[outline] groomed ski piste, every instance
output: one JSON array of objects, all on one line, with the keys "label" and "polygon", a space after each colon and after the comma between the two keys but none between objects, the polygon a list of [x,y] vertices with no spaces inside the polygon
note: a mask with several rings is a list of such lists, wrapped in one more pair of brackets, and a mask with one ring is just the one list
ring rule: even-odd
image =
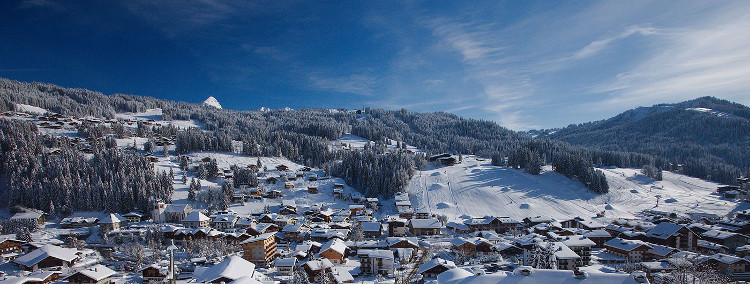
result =
[{"label": "groomed ski piste", "polygon": [[734,211],[746,209],[747,205],[723,198],[715,192],[719,184],[665,171],[662,181],[656,181],[642,175],[639,169],[609,168],[600,168],[606,175],[610,188],[609,193],[600,195],[589,191],[583,184],[553,171],[548,165],[540,175],[532,175],[516,169],[491,165],[489,160],[471,156],[463,156],[463,162],[454,166],[442,166],[432,165],[416,174],[408,186],[412,207],[420,209],[426,209],[433,214],[445,215],[452,219],[488,216],[503,216],[518,219],[540,216],[562,220],[578,217],[590,218],[602,213],[605,218],[631,218],[645,210],[651,210],[682,214],[697,213],[712,213],[722,216]]}]

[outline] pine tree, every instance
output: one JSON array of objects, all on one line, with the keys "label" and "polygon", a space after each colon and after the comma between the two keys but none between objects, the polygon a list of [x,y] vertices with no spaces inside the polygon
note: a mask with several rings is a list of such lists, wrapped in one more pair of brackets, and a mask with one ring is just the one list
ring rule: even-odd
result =
[{"label": "pine tree", "polygon": [[191,183],[189,187],[188,196],[188,200],[194,202],[196,197],[196,187],[198,186],[195,180],[196,179],[192,179]]}]

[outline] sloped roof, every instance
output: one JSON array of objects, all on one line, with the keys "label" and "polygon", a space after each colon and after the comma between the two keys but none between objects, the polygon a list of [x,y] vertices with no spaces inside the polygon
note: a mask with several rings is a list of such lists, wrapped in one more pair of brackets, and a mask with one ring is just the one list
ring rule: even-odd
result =
[{"label": "sloped roof", "polygon": [[299,223],[289,224],[285,225],[283,229],[282,228],[282,232],[300,232],[302,229],[304,225],[302,222],[297,222]]},{"label": "sloped roof", "polygon": [[40,270],[27,275],[18,277],[14,276],[7,276],[4,280],[0,281],[0,283],[5,284],[22,284],[30,282],[35,282],[40,283],[46,281],[44,280],[49,280],[50,277],[56,274],[60,274],[60,271],[48,271]]},{"label": "sloped roof", "polygon": [[725,239],[738,235],[737,233],[728,232],[724,231],[716,230],[712,230],[704,232],[704,233],[700,236],[705,237],[717,239]]},{"label": "sloped roof", "polygon": [[584,233],[583,235],[588,238],[593,238],[591,237],[598,238],[606,238],[611,237],[611,234],[605,230],[601,229],[596,229],[598,230],[593,230],[589,232]]},{"label": "sloped roof", "polygon": [[446,227],[461,230],[469,230],[469,228],[466,224],[455,222],[450,222],[446,224]]},{"label": "sloped roof", "polygon": [[303,265],[305,265],[310,269],[313,271],[317,271],[322,269],[331,268],[333,267],[333,264],[328,259],[324,258],[317,260],[311,260],[304,263]]},{"label": "sloped roof", "polygon": [[31,211],[27,211],[25,212],[20,212],[13,215],[10,219],[11,220],[31,219],[37,219],[42,216],[42,214],[37,212]]},{"label": "sloped roof", "polygon": [[661,245],[651,244],[652,248],[648,250],[649,253],[660,256],[664,257],[675,251],[677,251],[677,249],[670,247]]},{"label": "sloped roof", "polygon": [[657,225],[646,233],[646,236],[655,238],[660,239],[666,239],[674,235],[681,229],[686,226],[667,222],[662,222]]},{"label": "sloped roof", "polygon": [[626,251],[631,251],[641,246],[645,246],[650,249],[652,249],[654,245],[638,240],[627,240],[619,238],[614,238],[604,243],[605,246],[608,246]]},{"label": "sloped roof", "polygon": [[101,264],[98,264],[79,271],[75,274],[81,274],[96,281],[99,281],[106,278],[110,277],[116,273],[115,271]]},{"label": "sloped roof", "polygon": [[185,217],[182,221],[185,222],[195,222],[208,221],[210,220],[209,217],[205,216],[205,215],[198,211],[193,211]]},{"label": "sloped roof", "polygon": [[419,246],[419,240],[415,237],[387,237],[386,240],[387,241],[389,246],[391,246],[403,241],[407,242],[415,246]]},{"label": "sloped roof", "polygon": [[345,243],[341,240],[336,238],[333,239],[324,244],[320,251],[321,252],[328,251],[326,250],[331,250],[338,253],[342,255],[344,255],[346,251],[348,248]]},{"label": "sloped roof", "polygon": [[173,213],[176,212],[182,213],[183,212],[190,207],[189,206],[188,204],[168,204],[165,209],[165,212]]},{"label": "sloped roof", "polygon": [[587,246],[589,247],[594,246],[597,244],[596,243],[584,236],[580,235],[571,235],[562,240],[562,241],[566,246],[571,247],[583,247]]},{"label": "sloped roof", "polygon": [[549,284],[565,283],[588,284],[598,284],[602,283],[615,284],[641,284],[634,279],[633,274],[616,273],[586,272],[586,277],[582,279],[577,279],[572,271],[566,270],[536,269],[530,269],[532,272],[527,276],[518,272],[510,273],[497,273],[477,275],[473,273],[468,273],[460,272],[455,269],[444,272],[444,273],[438,276],[438,283],[445,284],[460,284],[508,283],[527,284],[536,284],[540,283]]},{"label": "sloped roof", "polygon": [[45,245],[27,254],[22,256],[15,259],[14,262],[22,265],[27,267],[31,267],[43,260],[49,257],[56,258],[65,261],[70,262],[77,259],[77,250],[70,248],[64,248],[52,245]]},{"label": "sloped roof", "polygon": [[363,231],[368,232],[377,232],[381,231],[382,227],[382,224],[378,222],[362,222],[361,225]]},{"label": "sloped roof", "polygon": [[126,219],[118,214],[113,213],[109,213],[111,214],[108,214],[98,222],[101,224],[109,224],[120,223],[124,221]]},{"label": "sloped roof", "polygon": [[709,260],[714,260],[727,264],[733,264],[739,262],[743,262],[748,263],[748,260],[734,256],[725,254],[718,253],[720,254],[713,254],[715,255],[701,257],[698,259],[698,263],[702,263]]},{"label": "sloped roof", "polygon": [[252,263],[238,256],[234,255],[221,262],[199,273],[199,275],[193,275],[197,282],[212,282],[218,279],[223,278],[234,280],[236,280],[244,276],[249,277],[253,277],[255,270],[255,264]]},{"label": "sloped roof", "polygon": [[280,266],[285,267],[294,266],[297,262],[297,258],[293,257],[287,257],[285,258],[277,258],[275,261],[275,266],[279,267]]},{"label": "sloped roof", "polygon": [[260,282],[251,277],[247,276],[243,276],[239,278],[238,278],[228,284],[260,284],[263,282]]},{"label": "sloped roof", "polygon": [[372,250],[365,250],[368,257],[372,258],[393,259],[394,259],[394,256],[393,251],[385,249],[374,249]]},{"label": "sloped roof", "polygon": [[424,229],[437,229],[442,228],[442,225],[440,221],[436,219],[411,219],[410,221],[411,227],[415,228]]},{"label": "sloped roof", "polygon": [[456,266],[454,262],[437,257],[419,266],[419,268],[418,273],[422,273],[435,267],[439,266],[443,266],[449,269],[456,268]]},{"label": "sloped roof", "polygon": [[265,240],[275,236],[275,233],[265,233],[253,238],[248,239],[242,242],[241,244],[250,243]]}]

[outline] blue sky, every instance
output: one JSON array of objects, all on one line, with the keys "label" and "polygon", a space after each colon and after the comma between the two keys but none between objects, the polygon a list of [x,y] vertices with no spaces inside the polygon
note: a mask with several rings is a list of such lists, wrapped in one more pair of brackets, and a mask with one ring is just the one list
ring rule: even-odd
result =
[{"label": "blue sky", "polygon": [[3,1],[0,5],[0,76],[25,81],[40,81],[101,91],[106,94],[125,93],[198,103],[214,95],[225,108],[244,110],[261,108],[355,108],[364,106],[417,111],[446,111],[466,117],[491,120],[515,130],[558,127],[610,117],[625,110],[639,106],[682,101],[708,95],[750,105],[750,1],[505,1],[252,1],[68,1],[34,0],[28,1]]}]

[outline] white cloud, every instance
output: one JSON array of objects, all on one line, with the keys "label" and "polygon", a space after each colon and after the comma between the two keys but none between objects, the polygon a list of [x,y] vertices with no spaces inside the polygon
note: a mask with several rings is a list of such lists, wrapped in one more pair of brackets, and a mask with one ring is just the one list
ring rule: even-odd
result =
[{"label": "white cloud", "polygon": [[529,103],[528,99],[534,91],[534,87],[527,74],[518,71],[517,58],[503,52],[507,49],[503,43],[504,36],[503,31],[491,23],[484,23],[475,21],[467,22],[462,22],[444,18],[428,20],[426,25],[431,28],[440,45],[445,46],[461,55],[464,66],[464,74],[468,83],[475,84],[479,87],[473,95],[468,89],[465,95],[473,99],[461,101],[461,105],[453,106],[452,110],[465,112],[471,110],[484,112],[503,126],[513,129],[523,129],[531,126],[526,122],[523,106]]},{"label": "white cloud", "polygon": [[750,17],[744,13],[729,12],[723,8],[709,15],[709,21],[700,25],[688,26],[664,35],[650,53],[632,68],[618,74],[615,78],[592,87],[590,92],[609,95],[609,99],[603,101],[601,105],[609,107],[647,105],[667,101],[675,102],[708,95],[721,97],[747,104],[750,103],[750,80],[750,42]]},{"label": "white cloud", "polygon": [[634,26],[627,29],[621,33],[617,35],[610,37],[603,38],[592,42],[581,49],[574,54],[572,58],[579,59],[586,58],[594,55],[600,52],[609,46],[612,42],[630,37],[630,36],[638,34],[643,35],[651,35],[657,33],[656,29],[649,27],[642,27]]}]

